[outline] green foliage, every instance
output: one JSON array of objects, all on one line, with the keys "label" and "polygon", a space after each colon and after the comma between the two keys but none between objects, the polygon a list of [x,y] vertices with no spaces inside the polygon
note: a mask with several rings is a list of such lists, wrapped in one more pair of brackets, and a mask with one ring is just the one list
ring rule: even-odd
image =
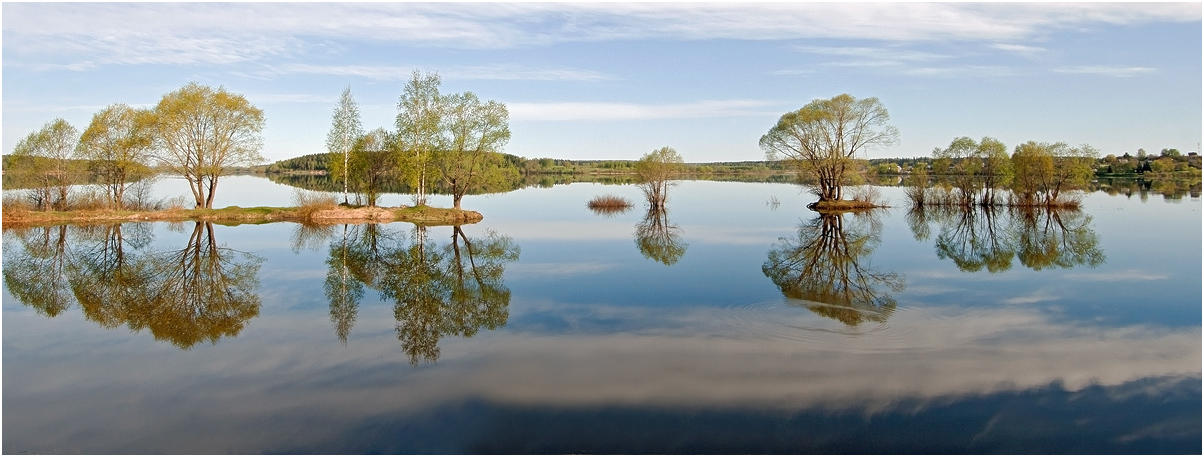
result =
[{"label": "green foliage", "polygon": [[799,110],[783,114],[775,125],[759,141],[769,160],[784,159],[796,166],[813,183],[813,190],[822,201],[842,199],[841,190],[849,173],[856,171],[853,161],[857,154],[869,148],[894,144],[898,139],[898,129],[888,124],[889,114],[877,98],[856,99],[846,93],[827,100],[816,99]]},{"label": "green foliage", "polygon": [[344,202],[346,203],[349,185],[350,154],[356,143],[363,133],[358,107],[351,94],[350,85],[341,94],[339,103],[332,116],[332,124],[327,136],[327,149],[329,153],[329,167],[332,176],[343,183]]},{"label": "green foliage", "polygon": [[262,111],[249,103],[243,96],[231,93],[220,87],[216,90],[193,82],[163,96],[154,110],[158,160],[172,172],[183,176],[188,183],[198,208],[211,208],[219,178],[229,172],[231,167],[256,164],[263,161],[260,151],[262,144],[261,132],[264,125],[264,116]]},{"label": "green foliage", "polygon": [[673,149],[667,146],[655,150],[643,156],[635,165],[635,169],[638,180],[651,208],[663,208],[666,202],[668,189],[671,184],[671,180],[685,169],[682,157]]},{"label": "green foliage", "polygon": [[510,138],[510,131],[508,127],[508,112],[504,104],[494,101],[482,102],[471,91],[461,94],[449,94],[442,99],[443,127],[446,136],[444,146],[435,152],[434,161],[444,185],[452,195],[454,208],[460,209],[463,196],[468,192],[479,191],[517,178],[517,170],[511,167],[500,152]]},{"label": "green foliage", "polygon": [[43,126],[39,131],[31,133],[17,143],[11,158],[11,168],[6,168],[6,173],[11,173],[18,186],[30,189],[29,197],[34,206],[41,210],[66,210],[70,186],[82,175],[83,170],[78,161],[74,160],[79,137],[78,130],[61,118],[56,118]]},{"label": "green foliage", "polygon": [[427,185],[433,174],[431,157],[443,144],[441,96],[439,90],[441,79],[438,74],[429,73],[424,76],[415,69],[398,102],[399,113],[396,118],[397,134],[402,155],[400,159],[403,176],[414,191],[414,200],[416,205],[426,205]]},{"label": "green foliage", "polygon": [[131,181],[137,181],[150,176],[149,163],[154,141],[154,113],[148,109],[135,109],[119,103],[107,107],[94,115],[88,127],[81,136],[77,150],[78,156],[90,160],[90,172],[106,190],[110,204],[117,209],[123,209],[125,192]]}]

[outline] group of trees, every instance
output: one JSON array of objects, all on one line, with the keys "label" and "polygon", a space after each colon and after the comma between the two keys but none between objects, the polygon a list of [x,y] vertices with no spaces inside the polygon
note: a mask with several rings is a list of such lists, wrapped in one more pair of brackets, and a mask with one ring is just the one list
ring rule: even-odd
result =
[{"label": "group of trees", "polygon": [[30,202],[38,209],[66,210],[70,186],[91,180],[103,187],[110,208],[122,209],[127,203],[126,192],[130,184],[151,175],[150,166],[156,164],[186,178],[197,208],[211,208],[220,177],[228,173],[231,167],[261,163],[263,112],[240,95],[190,82],[179,90],[164,95],[154,108],[136,109],[122,103],[113,104],[96,113],[82,135],[64,119],[54,119],[21,140],[14,150],[6,174],[11,174],[18,185],[29,189]]},{"label": "group of trees", "polygon": [[454,208],[460,209],[463,196],[501,181],[511,180],[518,172],[501,152],[510,137],[507,109],[504,104],[494,101],[481,101],[473,92],[440,94],[441,78],[436,74],[421,74],[415,70],[400,97],[394,132],[380,127],[365,134],[360,121],[358,107],[351,95],[350,88],[345,89],[334,112],[328,137],[329,169],[333,178],[343,184],[344,203],[350,203],[349,194],[364,195],[369,206],[375,206],[378,195],[389,180],[403,180],[413,192],[415,205],[425,205],[433,183],[437,181],[452,195]]},{"label": "group of trees", "polygon": [[1069,192],[1086,189],[1094,175],[1093,164],[1099,152],[1088,144],[1073,148],[1065,143],[1041,143],[1030,141],[1016,146],[1013,153],[1009,156],[1005,145],[996,139],[985,136],[980,142],[968,137],[955,138],[947,148],[934,148],[932,169],[937,185],[935,189],[927,189],[929,176],[927,169],[918,169],[912,172],[913,191],[908,194],[913,206],[991,206],[1005,204],[1013,206],[1038,206],[1051,207],[1076,205],[1077,201],[1066,196]]}]

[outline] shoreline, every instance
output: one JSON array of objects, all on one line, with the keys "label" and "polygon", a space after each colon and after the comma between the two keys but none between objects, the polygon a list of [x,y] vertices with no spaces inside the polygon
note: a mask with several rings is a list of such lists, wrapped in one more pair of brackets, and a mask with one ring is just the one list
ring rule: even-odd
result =
[{"label": "shoreline", "polygon": [[4,214],[0,224],[5,229],[10,228],[68,224],[83,225],[135,222],[175,222],[190,221],[223,223],[223,225],[255,224],[279,222],[290,222],[322,225],[352,223],[376,223],[405,222],[427,226],[472,224],[483,220],[483,216],[475,211],[420,206],[380,207],[305,209],[293,207],[254,207],[246,208],[232,206],[218,209],[173,209],[150,211],[83,210],[59,212],[26,211],[14,214]]}]

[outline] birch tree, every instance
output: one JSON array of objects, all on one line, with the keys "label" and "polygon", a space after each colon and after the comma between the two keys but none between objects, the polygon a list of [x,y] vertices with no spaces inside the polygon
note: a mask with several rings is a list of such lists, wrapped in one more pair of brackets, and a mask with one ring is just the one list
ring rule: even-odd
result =
[{"label": "birch tree", "polygon": [[348,187],[351,152],[356,142],[364,133],[361,122],[358,106],[351,94],[350,85],[344,89],[340,97],[339,103],[332,116],[332,124],[327,136],[327,148],[331,155],[331,176],[336,179],[341,179],[343,184],[344,204],[348,203]]},{"label": "birch tree", "polygon": [[442,80],[437,73],[421,74],[415,69],[400,98],[398,105],[399,113],[396,118],[397,132],[402,158],[404,174],[414,191],[414,201],[417,206],[427,205],[427,181],[433,171],[431,165],[431,156],[443,146],[444,140],[442,129],[443,108],[439,88]]}]

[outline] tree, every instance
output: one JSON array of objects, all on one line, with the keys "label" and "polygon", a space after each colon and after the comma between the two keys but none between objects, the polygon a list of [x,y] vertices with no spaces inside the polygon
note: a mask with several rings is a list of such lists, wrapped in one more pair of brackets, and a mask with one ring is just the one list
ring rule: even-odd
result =
[{"label": "tree", "polygon": [[332,124],[327,136],[327,148],[331,156],[331,163],[329,167],[332,171],[331,176],[336,179],[340,178],[343,183],[344,204],[348,203],[348,182],[349,166],[351,151],[356,142],[363,133],[358,106],[352,97],[350,86],[347,86],[343,92],[332,116]]},{"label": "tree", "polygon": [[977,155],[979,144],[974,140],[968,137],[960,137],[954,139],[946,149],[934,149],[933,154],[940,167],[938,173],[948,175],[955,187],[959,189],[960,197],[960,204],[965,207],[974,204],[974,197],[977,191],[977,180],[982,168],[982,162]]},{"label": "tree", "polygon": [[452,195],[454,208],[460,210],[462,197],[470,191],[483,189],[513,176],[517,171],[507,166],[500,152],[509,139],[508,112],[504,104],[494,101],[482,103],[472,91],[461,94],[451,94],[443,97],[441,110],[444,114],[443,129],[447,135],[447,145],[436,152],[434,162],[445,185]]},{"label": "tree", "polygon": [[844,181],[856,155],[869,148],[894,144],[898,139],[898,129],[888,124],[889,115],[885,107],[875,98],[857,99],[845,93],[827,100],[816,99],[799,110],[783,114],[776,125],[760,138],[760,146],[766,151],[768,160],[777,160],[782,157],[794,163],[804,174],[814,178],[816,182],[814,190],[822,202],[841,200]]},{"label": "tree", "polygon": [[79,173],[79,164],[73,160],[79,137],[78,130],[63,119],[57,118],[43,125],[39,131],[31,133],[19,142],[13,150],[13,164],[12,171],[22,185],[32,188],[31,198],[35,206],[42,210],[56,209],[65,211],[68,201],[68,194],[72,183]]},{"label": "tree", "polygon": [[635,165],[635,169],[640,188],[642,189],[648,201],[650,208],[664,208],[667,198],[668,188],[672,185],[671,180],[678,174],[684,170],[684,162],[680,154],[670,147],[666,146],[644,155]]},{"label": "tree", "polygon": [[1048,181],[1053,172],[1053,157],[1049,150],[1052,145],[1031,141],[1015,146],[1015,151],[1012,156],[1012,161],[1015,172],[1012,188],[1014,196],[1018,199],[1018,205],[1029,206],[1039,204],[1039,195],[1043,190],[1044,183]]},{"label": "tree", "polygon": [[260,134],[264,124],[263,112],[248,102],[243,96],[231,93],[220,87],[216,90],[193,82],[164,96],[154,110],[158,145],[157,154],[160,161],[173,172],[182,175],[188,183],[198,208],[211,208],[219,178],[227,173],[230,167],[255,164],[264,160],[259,153],[263,143]]},{"label": "tree", "polygon": [[427,73],[424,77],[415,69],[398,102],[399,113],[396,118],[397,132],[401,147],[403,169],[408,182],[414,190],[414,201],[417,206],[425,206],[427,199],[427,184],[432,154],[443,146],[441,97],[439,91],[441,80],[438,74]]},{"label": "tree", "polygon": [[395,175],[397,171],[397,163],[398,157],[396,140],[395,136],[383,128],[378,128],[368,133],[360,136],[355,143],[350,154],[352,158],[350,165],[351,177],[354,181],[356,191],[361,192],[366,196],[368,206],[376,206],[377,199],[388,179]]},{"label": "tree", "polygon": [[130,182],[142,179],[149,174],[148,163],[154,140],[153,131],[154,115],[149,109],[134,109],[123,103],[117,103],[109,106],[94,115],[88,127],[81,136],[77,151],[80,156],[89,160],[92,173],[104,187],[112,206],[120,210],[124,204],[124,194]]},{"label": "tree", "polygon": [[980,171],[984,192],[980,202],[984,206],[993,205],[997,203],[995,191],[1008,185],[1013,176],[1012,164],[1005,145],[1000,141],[991,137],[983,137],[979,143],[976,152],[977,157],[983,162]]}]

